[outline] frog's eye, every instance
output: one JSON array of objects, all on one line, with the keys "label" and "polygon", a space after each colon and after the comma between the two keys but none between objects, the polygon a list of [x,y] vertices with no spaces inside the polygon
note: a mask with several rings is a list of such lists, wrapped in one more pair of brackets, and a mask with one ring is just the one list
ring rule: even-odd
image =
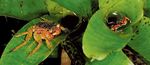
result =
[{"label": "frog's eye", "polygon": [[57,28],[61,27],[60,24],[57,24],[56,27],[59,27]]}]

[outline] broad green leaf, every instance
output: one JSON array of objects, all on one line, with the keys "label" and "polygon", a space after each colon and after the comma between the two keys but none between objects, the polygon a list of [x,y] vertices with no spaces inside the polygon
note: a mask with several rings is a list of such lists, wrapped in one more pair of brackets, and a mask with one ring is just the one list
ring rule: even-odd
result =
[{"label": "broad green leaf", "polygon": [[132,31],[131,27],[127,27],[124,32],[122,32],[118,33],[113,31],[109,29],[107,25],[105,24],[107,20],[106,19],[105,15],[108,13],[104,12],[106,11],[100,10],[99,11],[95,13],[92,17],[89,22],[86,30],[83,37],[83,50],[86,56],[89,58],[101,60],[105,58],[110,52],[120,50],[125,46],[130,39],[132,32]]},{"label": "broad green leaf", "polygon": [[87,62],[86,65],[134,65],[122,51],[117,51],[119,52],[112,52],[108,57],[101,61],[96,60],[92,62]]},{"label": "broad green leaf", "polygon": [[[43,41],[43,43],[39,50],[37,52],[30,56],[28,56],[31,51],[37,46],[37,42],[35,42],[33,38],[29,41],[28,41],[26,45],[15,51],[10,52],[11,50],[23,42],[25,38],[25,36],[17,37],[14,36],[10,41],[4,51],[0,60],[0,65],[11,65],[9,64],[18,65],[37,65],[45,59],[51,54],[53,54],[53,51],[57,48],[59,43],[62,42],[65,37],[65,35],[63,34],[53,39],[50,43],[52,44],[53,48],[49,49],[48,48],[46,45],[45,41]],[[39,22],[41,22],[41,19],[37,18],[39,19],[35,19],[31,21],[18,31],[18,34],[24,32],[30,27],[38,23]],[[51,21],[54,21],[56,24],[57,22],[53,20],[51,18]],[[54,55],[53,56],[53,57],[57,57],[57,55]],[[54,52],[57,54],[57,52],[56,52],[57,50]]]},{"label": "broad green leaf", "polygon": [[140,20],[143,15],[143,0],[99,0],[99,5],[100,9],[106,10],[104,11],[108,14],[106,16],[110,13],[111,13],[116,11],[121,13],[125,15],[130,19],[133,24]]},{"label": "broad green leaf", "polygon": [[150,61],[150,54],[149,56],[150,52],[149,49],[150,51],[150,19],[146,17],[143,17],[141,21],[134,27],[137,27],[133,30],[135,30],[135,34],[129,43],[129,46],[136,51],[145,58],[149,61]]},{"label": "broad green leaf", "polygon": [[51,0],[46,0],[47,8],[50,14],[50,15],[57,16],[59,18],[63,17],[70,14],[70,15],[74,13],[72,12],[69,10],[68,10],[65,8],[61,6],[57,3]]},{"label": "broad green leaf", "polygon": [[76,13],[77,15],[82,16],[90,16],[92,12],[91,9],[91,0],[52,0],[59,4],[61,5],[59,6],[62,6],[68,9],[69,10],[70,10]]},{"label": "broad green leaf", "polygon": [[150,17],[150,0],[144,0],[144,15],[148,17]]},{"label": "broad green leaf", "polygon": [[39,1],[33,0],[0,0],[0,16],[7,16],[23,20],[31,20],[42,15],[43,14],[48,12],[46,7],[47,7],[45,3],[45,0],[37,0]]}]

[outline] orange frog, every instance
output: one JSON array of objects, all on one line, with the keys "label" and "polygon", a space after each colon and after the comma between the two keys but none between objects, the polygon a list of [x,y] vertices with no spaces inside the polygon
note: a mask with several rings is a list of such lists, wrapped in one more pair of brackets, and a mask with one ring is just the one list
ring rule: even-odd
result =
[{"label": "orange frog", "polygon": [[61,27],[63,27],[59,24],[52,24],[54,23],[50,24],[47,22],[39,22],[39,23],[29,28],[27,31],[20,34],[16,35],[16,37],[19,37],[23,35],[26,35],[25,40],[22,42],[24,43],[22,43],[13,49],[12,51],[16,51],[17,50],[23,46],[27,44],[27,43],[32,37],[33,36],[35,41],[37,42],[37,45],[34,50],[31,51],[29,55],[30,56],[39,50],[39,49],[42,44],[42,40],[45,40],[46,42],[47,47],[50,49],[52,48],[52,45],[50,44],[51,40],[55,38],[55,36],[61,35],[60,34],[62,30]]},{"label": "orange frog", "polygon": [[113,31],[117,31],[120,27],[127,25],[127,24],[129,21],[130,20],[126,17],[123,17],[123,18],[120,22],[116,24],[111,26],[111,30]]}]

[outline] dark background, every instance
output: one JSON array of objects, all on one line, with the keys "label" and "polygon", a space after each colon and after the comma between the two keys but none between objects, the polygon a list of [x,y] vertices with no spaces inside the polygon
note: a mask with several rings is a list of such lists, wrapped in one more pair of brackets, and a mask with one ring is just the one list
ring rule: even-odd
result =
[{"label": "dark background", "polygon": [[14,33],[15,35],[15,31],[16,33],[21,27],[27,23],[27,21],[19,20],[7,17],[1,16],[0,17],[0,53],[1,55],[5,47],[12,37]]}]

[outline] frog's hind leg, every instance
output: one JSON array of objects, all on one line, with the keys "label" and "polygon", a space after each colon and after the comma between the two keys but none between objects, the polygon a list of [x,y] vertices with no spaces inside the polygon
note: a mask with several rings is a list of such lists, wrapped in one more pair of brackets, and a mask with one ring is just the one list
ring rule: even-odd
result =
[{"label": "frog's hind leg", "polygon": [[28,56],[30,56],[34,54],[34,53],[38,51],[42,44],[42,42],[38,42],[38,44],[33,51],[32,50]]},{"label": "frog's hind leg", "polygon": [[12,50],[10,51],[15,51],[22,47],[22,46],[26,45],[28,41],[32,38],[32,33],[33,33],[32,29],[30,29],[26,32],[24,32],[20,34],[16,35],[16,37],[19,37],[23,35],[27,34],[27,35],[24,41],[22,42],[24,43],[22,43],[16,47]]},{"label": "frog's hind leg", "polygon": [[38,35],[36,31],[34,34],[34,38],[38,45],[33,49],[35,50],[32,50],[28,56],[30,56],[34,54],[34,53],[38,51],[42,44],[42,39],[40,35],[39,34]]},{"label": "frog's hind leg", "polygon": [[47,49],[51,49],[52,47],[52,45],[48,39],[45,39],[47,47],[49,48]]}]

